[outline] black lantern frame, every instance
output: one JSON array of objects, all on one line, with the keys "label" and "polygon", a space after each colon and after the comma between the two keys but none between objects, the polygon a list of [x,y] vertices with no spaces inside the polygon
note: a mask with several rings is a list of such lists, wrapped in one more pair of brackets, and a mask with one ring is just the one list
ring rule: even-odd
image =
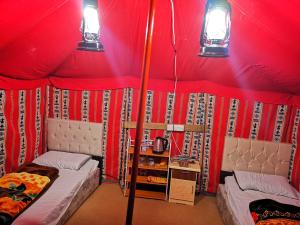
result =
[{"label": "black lantern frame", "polygon": [[[205,16],[203,22],[202,30],[200,40],[200,44],[201,46],[199,56],[208,57],[228,57],[228,51],[230,35],[231,21],[231,7],[227,0],[208,0],[206,5]],[[215,37],[210,37],[214,35],[209,35],[209,32],[215,28],[211,26],[219,25],[217,24],[221,22],[223,26],[214,29],[221,28],[222,35],[218,35],[217,36],[215,32]],[[222,17],[214,18],[217,15],[216,12],[221,12]],[[217,22],[212,22],[216,18]],[[218,36],[223,36],[219,38]]]},{"label": "black lantern frame", "polygon": [[97,23],[99,29],[95,32],[91,32],[90,33],[88,25],[89,27],[88,21],[86,21],[86,17],[85,12],[83,15],[82,24],[81,26],[82,40],[78,45],[78,50],[93,51],[101,52],[104,51],[103,46],[100,40],[100,29],[99,18],[98,1],[96,0],[84,0],[83,3],[83,10],[89,9],[94,11],[97,12],[96,18],[98,20],[93,22]]}]

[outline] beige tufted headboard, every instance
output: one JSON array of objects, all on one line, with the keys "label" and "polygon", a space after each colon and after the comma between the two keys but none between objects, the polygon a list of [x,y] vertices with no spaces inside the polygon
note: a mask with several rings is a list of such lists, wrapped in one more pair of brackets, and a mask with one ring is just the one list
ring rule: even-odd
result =
[{"label": "beige tufted headboard", "polygon": [[48,149],[55,150],[70,152],[88,154],[97,156],[101,156],[102,140],[102,133],[103,127],[102,123],[95,123],[78,121],[68,120],[54,119],[48,118]]},{"label": "beige tufted headboard", "polygon": [[289,164],[291,152],[291,144],[285,143],[281,143],[265,141],[261,141],[241,138],[225,137],[224,151],[223,153],[222,170],[225,171],[240,170],[257,172],[262,173],[279,175],[287,177],[288,176]]}]

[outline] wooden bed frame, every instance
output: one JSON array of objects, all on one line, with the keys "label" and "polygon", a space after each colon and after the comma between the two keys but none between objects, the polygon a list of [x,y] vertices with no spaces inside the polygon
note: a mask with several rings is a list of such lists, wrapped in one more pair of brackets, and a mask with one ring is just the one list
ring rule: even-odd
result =
[{"label": "wooden bed frame", "polygon": [[[274,142],[262,141],[241,138],[225,137],[225,141],[223,154],[223,158],[221,170],[221,183],[226,175],[231,175],[233,170],[239,170],[278,175],[288,177],[289,163],[291,151],[291,144]],[[227,194],[224,185],[220,184],[217,193],[217,205],[222,218],[225,225],[239,225],[227,201]]]},{"label": "wooden bed frame", "polygon": [[93,173],[88,178],[82,185],[72,200],[69,206],[66,211],[57,224],[61,225],[65,223],[98,186],[101,182],[103,162],[102,151],[102,137],[103,123],[94,123],[78,121],[55,119],[50,119],[49,117],[48,121],[48,139],[47,137],[48,145],[48,149],[51,150],[62,151],[76,153],[80,153],[92,155],[92,158],[99,161],[98,170]]}]

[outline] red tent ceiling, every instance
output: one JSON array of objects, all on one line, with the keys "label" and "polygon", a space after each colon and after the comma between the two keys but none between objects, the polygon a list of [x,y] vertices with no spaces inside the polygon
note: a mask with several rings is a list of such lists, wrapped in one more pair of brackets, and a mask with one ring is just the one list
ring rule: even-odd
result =
[{"label": "red tent ceiling", "polygon": [[[82,2],[73,0],[19,0],[15,1],[1,0],[0,5],[1,10],[0,25],[1,32],[0,39],[0,74],[6,77],[22,79],[40,79],[48,76],[74,78],[114,78],[121,81],[125,77],[139,77],[141,73],[141,66],[147,14],[149,1],[131,0],[99,0],[102,43],[106,51],[102,53],[97,52],[77,51],[76,47],[81,38],[80,29],[80,24],[82,13]],[[178,57],[177,64],[178,77],[180,81],[194,81],[205,80],[229,86],[261,90],[282,92],[296,95],[300,95],[300,66],[299,62],[300,54],[300,19],[299,15],[300,5],[297,0],[291,0],[286,2],[270,0],[257,1],[253,0],[229,0],[232,7],[232,25],[229,58],[202,58],[197,55],[199,51],[199,37],[206,0],[173,0],[175,8],[175,26]],[[154,36],[151,63],[151,78],[169,80],[174,80],[173,71],[173,51],[171,43],[171,9],[169,0],[157,0]]]}]

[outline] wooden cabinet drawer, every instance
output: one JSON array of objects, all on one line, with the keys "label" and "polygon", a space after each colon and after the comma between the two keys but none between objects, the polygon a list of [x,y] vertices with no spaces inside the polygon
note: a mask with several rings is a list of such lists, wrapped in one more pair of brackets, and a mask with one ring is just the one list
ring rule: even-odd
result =
[{"label": "wooden cabinet drawer", "polygon": [[172,171],[172,178],[180,179],[185,180],[195,181],[196,179],[196,172],[187,171],[174,169]]},{"label": "wooden cabinet drawer", "polygon": [[171,180],[170,193],[170,199],[174,199],[188,201],[194,202],[195,188],[195,181],[172,178]]}]

